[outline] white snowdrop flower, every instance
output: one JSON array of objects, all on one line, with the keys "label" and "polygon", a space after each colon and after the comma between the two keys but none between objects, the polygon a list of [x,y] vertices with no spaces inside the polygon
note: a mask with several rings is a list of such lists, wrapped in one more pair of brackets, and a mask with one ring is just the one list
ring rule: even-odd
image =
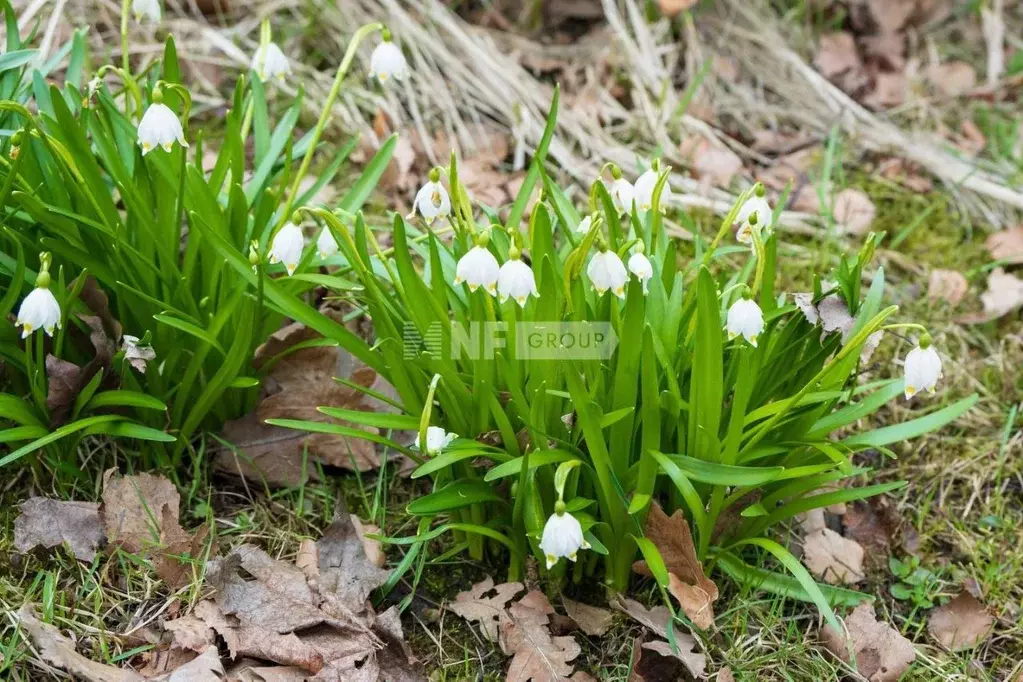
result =
[{"label": "white snowdrop flower", "polygon": [[653,275],[653,269],[651,263],[642,250],[638,250],[630,256],[628,263],[628,270],[639,279],[642,284],[644,296],[648,293],[648,283]]},{"label": "white snowdrop flower", "polygon": [[730,340],[741,334],[752,346],[757,347],[757,339],[764,329],[764,320],[762,311],[758,304],[751,299],[741,298],[730,306],[727,314],[726,329]]},{"label": "white snowdrop flower", "polygon": [[920,339],[919,345],[910,351],[907,355],[904,362],[905,378],[905,398],[909,399],[922,390],[926,390],[933,395],[938,379],[942,378],[942,364],[939,355],[927,337]]},{"label": "white snowdrop flower", "polygon": [[251,67],[263,83],[275,78],[282,82],[292,73],[289,61],[280,48],[274,41],[259,46],[253,58]]},{"label": "white snowdrop flower", "polygon": [[184,147],[190,146],[185,140],[181,123],[173,111],[167,106],[160,102],[153,102],[145,112],[138,128],[138,142],[142,148],[144,155],[161,145],[165,151],[171,151],[174,142],[176,141]]},{"label": "white snowdrop flower", "polygon": [[612,199],[613,203],[619,214],[623,214],[631,212],[635,195],[635,189],[629,181],[622,177],[614,179],[608,191]]},{"label": "white snowdrop flower", "polygon": [[418,434],[414,443],[414,447],[432,456],[436,456],[441,454],[442,450],[457,438],[457,434],[446,432],[443,428],[435,426],[428,426],[426,434],[426,447],[424,451],[420,444],[420,439]]},{"label": "white snowdrop flower", "polygon": [[620,257],[613,251],[609,249],[597,253],[592,257],[587,268],[587,274],[598,294],[602,296],[609,289],[621,299],[625,299],[625,286],[628,280],[628,273]]},{"label": "white snowdrop flower", "polygon": [[373,50],[370,61],[370,75],[385,84],[390,79],[402,80],[408,77],[410,72],[409,66],[401,50],[390,39],[386,39]]},{"label": "white snowdrop flower", "polygon": [[319,236],[316,243],[318,253],[321,259],[325,259],[337,253],[339,249],[339,247],[332,233],[328,228],[324,227]]},{"label": "white snowdrop flower", "polygon": [[161,19],[161,8],[158,0],[132,0],[132,9],[136,22],[141,23],[144,19],[157,24]]},{"label": "white snowdrop flower", "polygon": [[445,188],[439,181],[439,174],[431,173],[431,177],[417,193],[413,206],[413,211],[418,211],[427,224],[432,224],[435,219],[449,217],[451,210],[451,204],[449,194]]},{"label": "white snowdrop flower", "polygon": [[475,292],[477,288],[482,287],[491,295],[496,295],[500,266],[496,259],[485,246],[477,245],[459,259],[456,268],[456,276],[454,280],[455,286],[466,282],[471,292]]},{"label": "white snowdrop flower", "polygon": [[[637,180],[634,187],[635,193],[634,195],[635,201],[640,210],[648,211],[652,208],[654,192],[660,175],[658,171],[652,168],[642,174]],[[665,181],[660,198],[660,207],[664,207],[672,198],[672,193],[669,184]]]},{"label": "white snowdrop flower", "polygon": [[54,295],[47,286],[37,286],[23,301],[19,309],[16,320],[16,326],[22,326],[21,339],[27,338],[34,330],[42,329],[51,337],[55,328],[59,329],[61,325],[61,309]]},{"label": "white snowdrop flower", "polygon": [[498,276],[497,288],[499,300],[503,303],[509,298],[514,299],[521,307],[525,306],[529,295],[539,297],[534,275],[530,267],[518,258],[513,256],[501,266]]},{"label": "white snowdrop flower", "polygon": [[122,344],[121,349],[124,353],[124,357],[129,363],[133,367],[143,375],[146,371],[148,362],[156,359],[156,351],[149,345],[140,345],[140,341],[139,337],[125,334],[122,338]]},{"label": "white snowdrop flower", "polygon": [[[738,241],[745,244],[752,244],[752,229],[764,230],[771,229],[773,221],[773,211],[765,197],[755,194],[743,204],[737,216],[737,220],[742,224],[736,236]],[[750,219],[753,215],[757,216],[751,225]]]},{"label": "white snowdrop flower", "polygon": [[584,234],[588,233],[591,228],[592,224],[592,220],[591,216],[587,215],[581,220],[576,229],[577,234]]},{"label": "white snowdrop flower", "polygon": [[273,264],[284,263],[289,276],[293,274],[301,260],[304,247],[304,237],[300,227],[289,222],[277,232],[272,241],[269,257],[269,262]]},{"label": "white snowdrop flower", "polygon": [[590,545],[584,538],[580,522],[571,514],[564,511],[564,502],[560,501],[556,505],[556,511],[549,518],[543,530],[540,546],[545,556],[548,569],[552,568],[560,558],[567,558],[574,562],[580,549],[589,549]]}]

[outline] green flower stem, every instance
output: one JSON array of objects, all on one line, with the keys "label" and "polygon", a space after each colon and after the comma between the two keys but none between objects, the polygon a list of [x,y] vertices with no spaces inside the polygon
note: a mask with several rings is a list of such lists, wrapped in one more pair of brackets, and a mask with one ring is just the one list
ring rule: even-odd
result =
[{"label": "green flower stem", "polygon": [[764,243],[760,235],[760,228],[754,227],[750,232],[753,242],[756,259],[756,265],[754,283],[752,289],[752,298],[757,300],[762,283],[766,261],[766,251]]},{"label": "green flower stem", "polygon": [[884,331],[892,331],[902,329],[910,329],[919,331],[922,333],[927,333],[928,331],[926,327],[922,325],[914,323],[895,323],[882,326],[879,330]]},{"label": "green flower stem", "polygon": [[290,218],[292,209],[299,193],[301,182],[307,172],[319,141],[324,130],[334,104],[340,93],[342,83],[354,59],[357,48],[361,41],[374,32],[385,29],[382,23],[372,23],[360,27],[353,36],[339,66],[332,86],[313,132],[312,138],[294,179],[283,210],[280,215],[275,232]]},{"label": "green flower stem", "polygon": [[730,211],[722,221],[721,225],[717,234],[705,253],[702,263],[702,265],[708,265],[712,257],[714,252],[722,240],[729,231],[737,218],[739,212],[747,200],[752,197],[759,184],[749,188],[740,195]]}]

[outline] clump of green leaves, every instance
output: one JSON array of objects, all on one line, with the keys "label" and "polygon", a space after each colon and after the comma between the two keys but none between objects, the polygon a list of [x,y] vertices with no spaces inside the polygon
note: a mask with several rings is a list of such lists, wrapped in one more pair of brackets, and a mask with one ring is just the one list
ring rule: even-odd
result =
[{"label": "clump of green leaves", "polygon": [[911,556],[904,561],[895,557],[889,557],[889,570],[898,581],[890,586],[889,590],[892,596],[897,600],[910,602],[916,608],[928,609],[934,607],[934,598],[941,593],[941,582],[938,576],[932,571],[920,565],[919,557]]}]

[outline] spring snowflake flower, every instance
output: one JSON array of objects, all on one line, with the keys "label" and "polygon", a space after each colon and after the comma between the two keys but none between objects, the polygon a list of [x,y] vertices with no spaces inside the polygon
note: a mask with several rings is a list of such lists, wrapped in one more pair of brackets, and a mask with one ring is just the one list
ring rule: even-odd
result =
[{"label": "spring snowflake flower", "polygon": [[300,227],[292,223],[288,223],[276,233],[272,241],[269,258],[270,264],[283,263],[289,276],[293,274],[301,260],[304,247],[304,238]]},{"label": "spring snowflake flower", "polygon": [[157,24],[161,19],[161,8],[158,0],[132,0],[132,9],[136,22],[141,23],[144,19]]},{"label": "spring snowflake flower", "polygon": [[540,546],[545,556],[548,569],[552,568],[560,558],[566,558],[574,562],[580,549],[590,549],[590,544],[585,540],[580,523],[574,516],[566,511],[564,502],[559,500],[555,506],[555,512],[549,518],[543,530]]},{"label": "spring snowflake flower", "polygon": [[581,220],[576,229],[577,234],[584,234],[588,233],[592,225],[592,220],[591,216],[587,215]]},{"label": "spring snowflake flower", "polygon": [[500,270],[500,266],[497,260],[485,246],[477,244],[459,259],[456,268],[456,276],[454,280],[455,286],[466,282],[471,292],[475,292],[477,288],[482,287],[491,295],[497,295],[497,284]]},{"label": "spring snowflake flower", "polygon": [[907,354],[904,364],[905,374],[905,398],[909,399],[922,390],[926,390],[933,395],[938,379],[942,378],[942,365],[941,360],[935,348],[931,344],[929,336],[925,335],[920,340],[918,345]]},{"label": "spring snowflake flower", "polygon": [[737,216],[737,220],[742,224],[737,234],[737,240],[743,244],[752,245],[752,230],[757,229],[762,231],[771,229],[773,222],[773,211],[766,199],[762,194],[756,194],[744,202]]},{"label": "spring snowflake flower", "polygon": [[[642,174],[637,180],[634,187],[635,192],[634,197],[636,203],[640,210],[648,211],[652,208],[654,192],[659,178],[659,173],[655,168],[651,168]],[[670,201],[672,197],[672,193],[669,184],[665,181],[660,198],[660,206],[662,207]]]},{"label": "spring snowflake flower", "polygon": [[631,212],[636,192],[634,186],[627,180],[623,177],[617,177],[613,181],[608,191],[612,199],[613,203],[619,214],[623,214]]},{"label": "spring snowflake flower", "polygon": [[641,249],[637,249],[630,257],[628,261],[628,270],[639,279],[642,284],[644,295],[648,294],[648,283],[653,275],[653,270],[652,265]]},{"label": "spring snowflake flower", "polygon": [[409,76],[410,71],[409,66],[402,52],[390,39],[389,34],[385,34],[384,39],[373,51],[370,61],[370,75],[382,83],[386,83],[389,79],[403,80]]},{"label": "spring snowflake flower", "polygon": [[587,274],[597,292],[601,296],[609,289],[621,299],[625,299],[625,286],[628,280],[628,273],[621,259],[614,251],[609,249],[596,253],[591,259],[587,269]]},{"label": "spring snowflake flower", "polygon": [[61,325],[61,309],[54,295],[49,289],[49,276],[46,272],[45,285],[41,285],[42,275],[37,279],[37,286],[23,301],[17,314],[16,325],[22,327],[21,339],[27,338],[34,330],[43,329],[47,335],[52,336],[55,328],[59,329]]},{"label": "spring snowflake flower", "polygon": [[333,235],[329,229],[325,227],[321,232],[316,243],[318,253],[321,259],[325,259],[337,253],[339,249],[339,247]]},{"label": "spring snowflake flower", "polygon": [[752,346],[757,347],[757,339],[764,329],[764,321],[763,314],[758,304],[751,299],[743,298],[732,304],[727,313],[726,329],[730,340],[741,334]]},{"label": "spring snowflake flower", "polygon": [[269,42],[260,46],[254,55],[251,67],[263,83],[273,79],[283,82],[292,73],[289,61],[277,44],[273,42]]},{"label": "spring snowflake flower", "polygon": [[165,151],[171,151],[174,141],[178,142],[183,147],[189,146],[185,140],[182,126],[178,118],[172,110],[161,102],[157,101],[150,105],[144,114],[138,128],[138,142],[142,148],[144,156],[158,146],[162,146]]},{"label": "spring snowflake flower", "polygon": [[519,259],[517,253],[513,253],[508,260],[501,266],[498,276],[497,288],[499,300],[503,303],[509,298],[514,299],[521,307],[525,306],[529,295],[539,297],[534,275],[530,267]]},{"label": "spring snowflake flower", "polygon": [[417,193],[413,205],[413,212],[418,211],[427,224],[432,224],[435,219],[449,217],[451,210],[451,204],[448,192],[439,181],[439,171],[435,170],[431,172],[428,180]]},{"label": "spring snowflake flower", "polygon": [[434,456],[441,454],[442,450],[457,438],[457,434],[446,432],[443,428],[435,426],[428,426],[426,436],[426,447],[424,451],[420,444],[420,440],[418,435],[417,435],[413,446],[429,455]]}]

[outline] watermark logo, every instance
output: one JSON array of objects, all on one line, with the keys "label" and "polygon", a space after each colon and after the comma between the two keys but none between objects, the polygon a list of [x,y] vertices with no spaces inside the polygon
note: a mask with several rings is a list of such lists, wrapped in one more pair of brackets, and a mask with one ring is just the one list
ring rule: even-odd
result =
[{"label": "watermark logo", "polygon": [[403,359],[412,360],[424,354],[456,360],[466,358],[473,360],[493,359],[499,354],[514,360],[566,360],[609,359],[617,346],[618,338],[609,322],[520,322],[512,324],[497,321],[493,322],[472,322],[466,325],[453,322],[448,333],[439,322],[433,322],[422,332],[411,322],[405,322],[403,330]]}]

